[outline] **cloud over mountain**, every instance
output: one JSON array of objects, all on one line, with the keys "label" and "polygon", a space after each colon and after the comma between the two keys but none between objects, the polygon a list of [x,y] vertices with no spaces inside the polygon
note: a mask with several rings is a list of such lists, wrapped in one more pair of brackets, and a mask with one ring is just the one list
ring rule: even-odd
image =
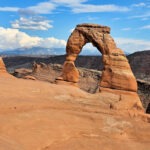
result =
[{"label": "cloud over mountain", "polygon": [[124,38],[120,38],[120,37],[118,38],[114,38],[118,46],[119,47],[123,49],[123,50],[128,52],[131,53],[132,53],[139,50],[149,50],[150,48],[150,42],[146,40],[138,39]]},{"label": "cloud over mountain", "polygon": [[39,47],[50,48],[54,47],[55,48],[59,48],[63,47],[64,48],[66,44],[66,41],[64,40],[59,39],[52,37],[47,38],[43,38],[36,36],[31,36],[27,34],[24,32],[19,31],[18,29],[6,28],[0,27],[0,50],[8,50],[20,48],[25,47]]}]

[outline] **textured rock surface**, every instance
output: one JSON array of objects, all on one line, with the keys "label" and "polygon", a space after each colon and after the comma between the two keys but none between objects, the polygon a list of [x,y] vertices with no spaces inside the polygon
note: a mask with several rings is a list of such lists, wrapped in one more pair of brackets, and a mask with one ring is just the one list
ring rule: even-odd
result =
[{"label": "textured rock surface", "polygon": [[[33,67],[33,71],[29,70],[29,71],[22,69],[16,69],[14,74],[16,77],[30,79],[35,79],[48,82],[55,83],[55,79],[61,75],[62,70],[63,66],[59,64],[50,64],[38,63],[40,64],[34,63]],[[101,79],[101,71],[94,70],[90,69],[82,68],[78,68],[79,73],[80,77],[79,78],[78,87],[85,91],[86,91],[89,93],[95,93],[99,91],[98,89],[99,87],[99,82]],[[150,88],[150,83],[138,79],[137,81],[138,85],[138,92],[139,96],[144,108],[147,109],[148,105],[150,102],[150,92],[149,94]],[[71,84],[69,85],[74,85],[73,82],[68,82],[66,82]],[[64,82],[61,82],[62,84],[66,84],[65,80]],[[25,74],[28,72],[30,74]],[[26,78],[29,77],[30,75],[30,78]],[[58,83],[60,84],[60,82]]]},{"label": "textured rock surface", "polygon": [[2,58],[0,56],[0,73],[6,73],[6,68]]},{"label": "textured rock surface", "polygon": [[[25,68],[32,69],[32,64],[34,61],[47,63],[49,67],[46,67],[40,63],[39,64],[40,67],[35,66],[33,70],[32,76],[33,76],[38,80],[47,81],[53,83],[55,82],[55,78],[56,78],[61,75],[62,67],[62,65],[65,59],[65,56],[58,56],[41,58],[40,56],[32,58],[27,56],[25,57],[18,56],[20,57],[14,56],[16,57],[6,57],[2,59],[4,60],[6,67],[7,65],[7,70],[11,72],[15,70],[15,68]],[[100,56],[79,56],[76,61],[75,63],[78,67],[82,67],[83,68],[78,68],[80,76],[78,84],[80,88],[86,91],[91,93],[95,93],[96,92],[101,78],[101,74],[100,71],[96,71],[101,70],[102,66],[102,57]],[[147,63],[141,64],[144,61],[140,61],[140,65],[139,64],[139,60],[145,60],[143,59],[147,56],[150,58],[149,51],[140,51],[142,52],[131,54],[133,58],[130,58],[130,55],[127,56],[129,59],[132,68],[136,67],[135,77],[139,75],[137,74],[145,74],[141,76],[141,79],[145,79],[143,76],[148,76],[145,78],[147,79],[150,78],[150,71],[148,68],[148,63],[149,65],[150,63],[150,59],[147,58],[146,59]],[[150,104],[150,85],[148,81],[144,82],[140,80],[137,80],[138,86],[138,93],[144,107],[146,109],[148,105],[149,102]],[[17,69],[15,74],[18,78],[18,75],[23,78],[24,78],[24,70],[23,72]],[[144,69],[146,69],[146,70],[148,74],[146,75]],[[144,68],[144,64],[147,64],[146,68]],[[59,64],[53,64],[55,63],[61,63]],[[135,59],[138,57],[140,59]],[[92,68],[96,70],[91,70]],[[86,68],[90,68],[91,69],[86,69]],[[143,68],[143,72],[141,69]],[[48,63],[53,63],[51,64]]]},{"label": "textured rock surface", "polygon": [[[150,122],[150,117],[147,116],[135,110],[119,110],[111,109],[111,107],[118,107],[120,102],[120,96],[117,94],[105,91],[100,94],[90,94],[83,91],[76,87],[52,84],[46,82],[18,79],[14,80],[10,79],[5,80],[0,77],[0,150],[101,150],[117,150],[119,147],[119,150],[148,150],[150,146]],[[115,102],[119,104],[114,106]]]},{"label": "textured rock surface", "polygon": [[19,78],[23,78],[22,77],[32,73],[32,70],[31,69],[21,68],[19,69],[15,69],[13,75]]},{"label": "textured rock surface", "polygon": [[[133,109],[131,108],[138,104],[138,108],[139,106],[142,110],[142,105],[138,96],[136,93],[137,91],[137,83],[135,78],[131,70],[130,66],[126,57],[121,49],[117,48],[115,43],[113,39],[110,35],[110,29],[109,27],[92,24],[79,24],[81,25],[77,25],[75,29],[70,36],[67,43],[66,50],[67,54],[65,63],[64,64],[62,74],[60,78],[57,78],[60,80],[77,83],[79,77],[78,73],[74,64],[74,62],[85,44],[90,42],[99,50],[102,55],[102,57],[104,68],[102,72],[102,77],[99,85],[100,89],[101,93],[104,89],[113,89],[114,93],[119,93],[117,94],[121,97],[119,105],[117,105],[116,109]],[[126,96],[122,96],[122,93],[118,92],[118,90],[127,91],[128,91],[128,93],[124,94]],[[130,94],[129,92],[133,92],[133,94]],[[126,95],[132,95],[129,97]]]},{"label": "textured rock surface", "polygon": [[66,81],[69,80],[71,82],[75,82],[75,83],[79,81],[79,73],[76,67],[75,66],[74,62],[72,61],[65,61],[62,72],[63,72],[62,77],[64,78],[62,79]]},{"label": "textured rock surface", "polygon": [[63,71],[62,78],[63,80],[71,82],[78,82],[77,78],[77,74],[75,70],[75,68],[72,70],[66,72],[67,69],[68,71],[68,66],[65,64],[69,61],[72,62],[72,63],[74,67],[74,62],[85,44],[91,42],[102,54],[104,67],[102,77],[102,79],[100,83],[100,87],[102,87],[116,89],[136,92],[137,90],[137,85],[136,80],[130,68],[130,66],[122,50],[118,49],[113,39],[110,35],[110,29],[109,27],[92,24],[80,24],[82,25],[77,25],[77,26],[71,35],[68,40],[66,49],[67,53],[66,60]]}]

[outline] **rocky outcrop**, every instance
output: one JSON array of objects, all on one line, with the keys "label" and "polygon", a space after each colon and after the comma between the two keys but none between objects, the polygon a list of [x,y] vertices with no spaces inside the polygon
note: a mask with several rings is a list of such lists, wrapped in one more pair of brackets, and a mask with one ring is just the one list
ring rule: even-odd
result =
[{"label": "rocky outcrop", "polygon": [[1,80],[5,80],[7,78],[8,79],[9,78],[13,78],[14,80],[14,76],[10,75],[7,71],[4,63],[2,58],[0,56],[0,78]]},{"label": "rocky outcrop", "polygon": [[13,75],[18,78],[21,78],[28,75],[32,73],[32,70],[30,69],[22,68],[18,68],[20,69],[15,69]]},{"label": "rocky outcrop", "polygon": [[60,76],[60,71],[61,73],[60,68],[62,71],[62,65],[54,64],[48,64],[48,65],[44,63],[41,62],[39,63],[34,62],[32,69],[32,74],[29,75],[31,75],[37,79],[40,80],[49,82],[53,83],[55,82],[55,78],[59,76]]},{"label": "rocky outcrop", "polygon": [[[55,79],[60,76],[63,68],[62,65],[58,64],[52,64],[38,63],[34,62],[33,65],[32,70],[30,69],[21,68],[19,69],[15,69],[14,73],[13,74],[15,77],[20,78],[35,80],[39,80],[48,82],[53,83],[55,83]],[[79,78],[78,87],[85,91],[89,92],[90,93],[96,93],[96,92],[98,88],[98,84],[101,77],[101,71],[93,70],[92,69],[78,68],[79,74]]]},{"label": "rocky outcrop", "polygon": [[2,58],[0,56],[0,73],[6,73],[6,68]]},{"label": "rocky outcrop", "polygon": [[[57,78],[57,83],[64,81],[68,82],[77,83],[79,80],[79,73],[75,66],[74,62],[85,44],[90,42],[99,50],[102,55],[104,68],[102,72],[102,78],[99,85],[100,87],[100,91],[107,91],[112,88],[112,91],[117,90],[117,91],[121,98],[121,100],[120,98],[121,103],[113,108],[122,109],[124,104],[122,101],[126,102],[126,99],[124,95],[128,94],[123,92],[133,92],[134,94],[133,98],[134,98],[136,102],[132,104],[125,109],[129,109],[136,105],[142,109],[142,106],[136,93],[137,91],[137,85],[136,80],[131,70],[130,66],[126,57],[121,49],[117,48],[117,47],[113,39],[110,35],[110,28],[106,26],[102,26],[94,24],[79,24],[81,25],[77,25],[75,29],[70,36],[67,43],[66,50],[67,54],[66,56],[66,60],[64,64],[61,77]],[[130,100],[132,99],[131,95]]]},{"label": "rocky outcrop", "polygon": [[79,74],[75,67],[74,62],[81,51],[83,46],[87,43],[91,42],[102,54],[104,67],[102,77],[100,84],[101,87],[116,89],[136,92],[137,90],[137,85],[136,80],[131,70],[127,60],[122,50],[118,49],[114,41],[110,35],[110,29],[109,27],[91,24],[80,24],[82,25],[77,25],[77,26],[71,35],[68,40],[66,49],[67,55],[66,60],[64,64],[63,70],[62,79],[69,82],[78,82],[78,74]]}]

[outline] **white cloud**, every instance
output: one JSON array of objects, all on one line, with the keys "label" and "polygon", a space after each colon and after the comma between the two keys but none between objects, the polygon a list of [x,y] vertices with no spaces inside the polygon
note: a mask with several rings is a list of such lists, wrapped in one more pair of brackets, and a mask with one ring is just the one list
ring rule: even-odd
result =
[{"label": "white cloud", "polygon": [[146,50],[150,50],[150,42],[145,40],[139,39],[122,38],[114,38],[116,43],[117,43],[117,47],[121,48],[122,49],[127,52],[132,53],[136,51]]},{"label": "white cloud", "polygon": [[77,1],[73,0],[52,0],[52,2],[56,3],[58,5],[63,5],[71,8],[74,13],[80,13],[95,12],[106,12],[121,11],[119,12],[129,11],[129,8],[127,7],[118,6],[113,4],[103,5],[97,5],[87,4],[83,3],[89,1],[87,0],[75,0]]},{"label": "white cloud", "polygon": [[57,39],[53,37],[49,37],[51,38],[42,38],[41,37],[40,42],[38,46],[46,48],[64,48],[66,45],[66,41],[64,40]]},{"label": "white cloud", "polygon": [[5,11],[10,12],[8,11],[12,12],[16,12],[20,9],[17,7],[0,7],[0,11]]},{"label": "white cloud", "polygon": [[[11,50],[19,48],[29,47],[34,47],[53,48],[65,48],[66,44],[66,41],[52,37],[47,38],[43,38],[36,36],[37,37],[31,36],[29,35],[24,32],[19,31],[18,29],[6,28],[0,27],[0,50]],[[118,48],[119,47],[125,51],[131,53],[136,51],[145,50],[149,50],[150,48],[150,42],[145,40],[139,39],[121,38],[115,38]],[[83,49],[83,51],[92,52],[96,53],[98,50],[91,44],[86,44]]]},{"label": "white cloud", "polygon": [[112,4],[108,5],[96,5],[84,4],[80,4],[79,6],[72,8],[72,11],[75,13],[81,13],[96,12],[125,12],[130,10],[129,8],[115,5]]},{"label": "white cloud", "polygon": [[6,28],[0,27],[0,50],[10,50],[19,48],[28,47],[40,47],[38,46],[45,48],[59,48],[63,47],[63,49],[66,45],[66,41],[64,40],[57,39],[53,37],[48,38],[34,37],[29,35],[24,32],[19,31],[18,29]]},{"label": "white cloud", "polygon": [[55,11],[56,6],[55,4],[49,1],[47,2],[43,2],[36,4],[38,5],[28,7],[26,8],[11,7],[0,7],[0,11],[4,11],[9,12],[7,11],[13,12],[17,12],[17,11],[24,14],[50,14],[54,9]]},{"label": "white cloud", "polygon": [[[38,4],[34,6],[28,7],[24,9],[23,10],[24,14],[26,12],[29,12],[37,14],[50,14],[56,7],[57,6],[49,1],[48,2],[44,2],[38,3]],[[21,9],[20,10],[21,12]]]},{"label": "white cloud", "polygon": [[73,6],[78,5],[84,2],[89,1],[87,0],[51,0],[51,2],[53,2],[59,5],[65,5],[63,4],[67,5],[65,4]]},{"label": "white cloud", "polygon": [[81,13],[98,12],[123,12],[131,10],[128,7],[115,5],[114,4],[100,5],[87,4],[84,2],[88,2],[88,0],[48,0],[50,1],[38,3],[37,5],[28,7],[26,8],[19,8],[21,9],[14,7],[0,7],[1,8],[0,11],[18,11],[23,14],[49,14],[53,12],[57,7],[61,6],[70,8],[72,12],[77,13]]},{"label": "white cloud", "polygon": [[140,27],[140,29],[150,29],[150,25],[145,25],[147,26]]},{"label": "white cloud", "polygon": [[131,6],[136,7],[142,7],[146,6],[146,4],[142,2],[140,3],[134,4]]},{"label": "white cloud", "polygon": [[145,12],[147,13],[144,13],[140,15],[135,15],[128,18],[130,19],[137,18],[141,18],[141,19],[150,17],[150,12]]},{"label": "white cloud", "polygon": [[33,16],[35,17],[30,17],[28,18],[22,17],[18,20],[15,20],[15,21],[11,23],[12,27],[13,28],[20,29],[24,29],[39,30],[49,30],[47,29],[52,28],[52,25],[50,23],[51,21],[50,20],[46,20],[45,18],[38,16]]}]

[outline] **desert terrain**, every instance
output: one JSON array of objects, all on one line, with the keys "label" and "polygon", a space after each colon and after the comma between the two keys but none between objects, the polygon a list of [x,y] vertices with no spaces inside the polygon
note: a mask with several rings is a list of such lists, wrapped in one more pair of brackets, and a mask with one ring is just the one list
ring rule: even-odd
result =
[{"label": "desert terrain", "polygon": [[35,81],[15,78],[8,75],[0,75],[0,89],[1,93],[0,104],[0,148],[3,150],[56,150],[54,149],[69,150],[92,149],[96,150],[101,149],[107,150],[114,149],[127,150],[125,149],[138,150],[136,149],[143,150],[149,149],[150,145],[150,124],[150,119],[148,115],[146,115],[140,111],[134,110],[116,110],[110,109],[110,102],[116,99],[117,95],[109,93],[105,94],[105,93],[90,94],[83,91],[76,87],[65,85],[58,85],[40,81]]},{"label": "desert terrain", "polygon": [[[26,76],[31,76],[38,80],[49,82],[51,83],[55,83],[55,79],[59,76],[60,76],[65,58],[65,56],[11,56],[7,56],[3,58],[3,59],[7,68],[8,72],[19,78],[23,78]],[[138,86],[138,93],[145,109],[147,109],[148,105],[150,102],[150,66],[150,51],[140,51],[142,52],[138,52],[128,55],[127,57],[133,72],[137,80]],[[100,56],[79,56],[75,62],[80,74],[79,87],[83,90],[89,93],[96,93],[98,89],[98,84],[101,79],[102,69],[103,68],[102,57]]]},{"label": "desert terrain", "polygon": [[[58,85],[54,83],[55,77],[59,76],[62,69],[62,65],[47,65],[42,63],[40,64],[34,64],[33,70],[19,70],[16,76],[21,75],[19,79],[9,74],[4,69],[1,69],[0,78],[0,149],[5,150],[73,150],[89,150],[97,150],[101,149],[106,150],[113,150],[117,149],[124,150],[128,149],[129,150],[144,150],[149,149],[150,145],[150,122],[150,116],[144,113],[144,110],[137,109],[136,107],[132,109],[117,110],[112,108],[111,104],[118,101],[118,95],[110,92],[106,92],[91,94],[95,89],[91,86],[95,86],[101,73],[100,71],[84,69],[85,68],[79,68],[82,79],[79,84],[82,89],[69,85]],[[22,78],[27,75],[32,75],[33,78],[29,77],[25,79]],[[86,84],[90,82],[90,85]]]},{"label": "desert terrain", "polygon": [[[138,87],[137,82],[138,80],[142,96],[147,92],[149,98],[149,82],[147,81],[149,74],[146,64],[142,72],[145,76],[138,76],[145,80],[136,79],[134,75],[127,59],[123,51],[117,47],[113,39],[110,35],[110,28],[106,26],[102,26],[97,24],[78,24],[69,38],[67,43],[65,60],[63,66],[59,64],[45,64],[45,62],[36,63],[36,57],[30,59],[34,60],[33,64],[29,62],[30,57],[26,57],[26,63],[20,58],[21,63],[16,60],[11,64],[12,68],[8,68],[9,64],[8,62],[11,58],[0,59],[0,149],[5,150],[91,150],[97,150],[101,149],[106,150],[147,150],[150,146],[150,125],[149,102],[145,96],[143,100],[137,93]],[[93,70],[82,68],[76,68],[75,61],[83,46],[90,41],[102,53],[103,71],[98,70]],[[15,68],[15,63],[20,66]],[[4,65],[7,59],[6,66]],[[87,65],[90,62],[86,61]],[[140,64],[135,70],[140,67]]]}]

